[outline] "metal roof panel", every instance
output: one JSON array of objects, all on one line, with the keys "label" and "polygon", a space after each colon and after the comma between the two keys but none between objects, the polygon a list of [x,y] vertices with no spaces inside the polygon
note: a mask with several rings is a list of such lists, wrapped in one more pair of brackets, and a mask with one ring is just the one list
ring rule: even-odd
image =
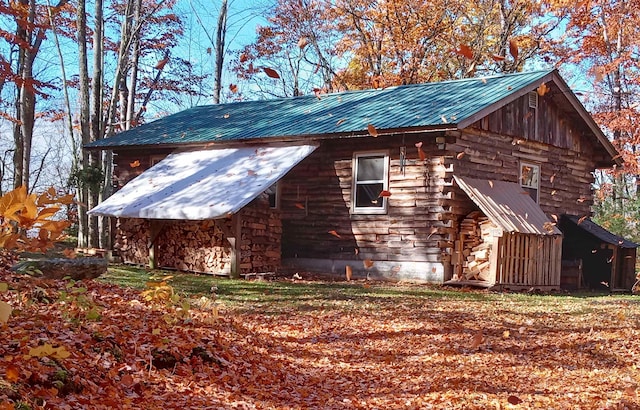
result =
[{"label": "metal roof panel", "polygon": [[408,128],[454,127],[460,122],[478,112],[539,81],[551,72],[547,70],[431,83],[418,84],[386,88],[268,100],[240,102],[194,107],[165,117],[104,139],[87,144],[87,148],[110,148],[126,146],[136,146],[237,141],[243,140],[340,134],[357,134],[366,135],[368,123],[380,131]]},{"label": "metal roof panel", "polygon": [[130,218],[189,220],[217,219],[235,213],[283,177],[288,171],[314,151],[317,146],[313,145],[290,146],[248,147],[191,151],[173,153],[126,184],[123,188],[89,211],[90,214]]},{"label": "metal roof panel", "polygon": [[514,232],[539,235],[562,235],[561,231],[552,223],[539,206],[519,184],[510,182],[485,180],[454,176],[458,185],[492,222],[506,232]]}]

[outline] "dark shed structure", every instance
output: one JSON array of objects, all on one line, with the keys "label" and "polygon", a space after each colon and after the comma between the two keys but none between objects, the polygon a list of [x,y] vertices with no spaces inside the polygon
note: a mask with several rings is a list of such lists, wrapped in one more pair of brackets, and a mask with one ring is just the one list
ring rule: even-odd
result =
[{"label": "dark shed structure", "polygon": [[586,287],[594,289],[603,288],[608,288],[613,291],[630,290],[635,280],[635,268],[637,244],[611,233],[588,218],[571,215],[562,215],[559,226],[564,235],[563,248],[563,261],[577,261],[578,275],[577,281],[572,287]]}]

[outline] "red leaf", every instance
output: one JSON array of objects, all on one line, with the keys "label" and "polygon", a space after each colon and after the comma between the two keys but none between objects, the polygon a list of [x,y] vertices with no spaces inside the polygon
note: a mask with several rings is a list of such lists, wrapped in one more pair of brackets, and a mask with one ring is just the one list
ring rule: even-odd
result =
[{"label": "red leaf", "polygon": [[391,196],[391,192],[387,190],[384,190],[380,192],[379,197],[389,197]]},{"label": "red leaf", "polygon": [[508,402],[513,405],[517,405],[523,403],[523,400],[518,397],[514,395],[512,395],[508,397]]},{"label": "red leaf", "polygon": [[377,137],[378,135],[377,129],[371,124],[368,124],[367,127],[367,129],[370,135],[374,137]]},{"label": "red leaf", "polygon": [[244,53],[242,53],[239,58],[240,63],[246,62],[248,60],[248,56]]},{"label": "red leaf", "polygon": [[548,93],[549,89],[549,87],[544,83],[542,83],[536,90],[538,94],[538,95],[543,96]]},{"label": "red leaf", "polygon": [[136,160],[130,163],[131,168],[135,168],[140,166],[140,161],[138,160]]},{"label": "red leaf", "polygon": [[580,224],[586,220],[587,218],[586,214],[584,217],[583,215],[580,219],[579,217],[578,224]]},{"label": "red leaf", "polygon": [[516,40],[513,39],[509,41],[509,50],[511,55],[513,56],[514,60],[517,60],[518,58],[518,44]]},{"label": "red leaf", "polygon": [[296,208],[301,209],[305,209],[305,206],[301,203],[296,203],[294,204]]},{"label": "red leaf", "polygon": [[425,161],[426,159],[426,155],[422,148],[418,148],[418,153],[420,161]]},{"label": "red leaf", "polygon": [[263,70],[268,77],[275,79],[279,79],[280,77],[280,76],[277,71],[267,67],[263,67]]},{"label": "red leaf", "polygon": [[456,49],[456,53],[463,56],[468,59],[473,59],[474,55],[472,49],[468,46],[463,44],[462,43],[457,51]]},{"label": "red leaf", "polygon": [[506,58],[503,56],[494,54],[490,56],[494,61],[499,62],[504,61]]},{"label": "red leaf", "polygon": [[238,90],[238,86],[235,84],[230,84],[229,86],[229,90],[233,93],[235,94]]},{"label": "red leaf", "polygon": [[331,230],[329,231],[328,232],[328,233],[338,238],[342,238],[341,237],[335,230]]},{"label": "red leaf", "polygon": [[482,343],[484,339],[483,335],[481,331],[478,331],[478,332],[474,334],[472,341],[472,349],[477,349]]},{"label": "red leaf", "polygon": [[14,365],[10,365],[6,367],[5,376],[6,380],[12,383],[19,381],[20,377],[20,371],[18,367]]},{"label": "red leaf", "polygon": [[365,269],[369,269],[374,266],[374,262],[370,259],[365,259],[363,262]]},{"label": "red leaf", "polygon": [[167,57],[158,62],[154,68],[159,70],[163,69],[165,65],[166,65],[169,60],[169,58]]},{"label": "red leaf", "polygon": [[464,158],[465,152],[463,151],[459,153],[456,156],[457,159],[461,159],[463,156]]}]

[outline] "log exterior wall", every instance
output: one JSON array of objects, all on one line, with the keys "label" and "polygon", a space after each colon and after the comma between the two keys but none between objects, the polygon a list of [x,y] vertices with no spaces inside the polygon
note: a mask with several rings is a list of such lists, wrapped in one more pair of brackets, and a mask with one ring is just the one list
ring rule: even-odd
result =
[{"label": "log exterior wall", "polygon": [[[289,172],[280,182],[280,214],[254,203],[245,209],[241,266],[242,272],[278,270],[281,254],[284,266],[344,274],[347,265],[357,275],[381,276],[393,279],[405,278],[441,282],[452,277],[451,260],[461,220],[478,207],[453,183],[453,175],[518,182],[521,161],[537,164],[540,168],[539,204],[547,215],[589,215],[592,201],[591,184],[595,181],[592,172],[602,160],[591,141],[582,136],[583,132],[560,114],[561,110],[548,98],[540,96],[537,109],[529,109],[526,95],[460,131],[417,132],[388,135],[322,140],[318,149]],[[189,222],[170,228],[157,241],[167,251],[161,265],[182,269],[225,272],[228,255],[221,231],[190,227]],[[387,214],[354,214],[351,209],[353,153],[386,151],[390,157],[388,210]],[[151,165],[151,156],[132,151],[116,155],[115,184],[121,186]],[[138,229],[138,233],[128,233],[138,243],[143,243],[141,231],[147,229],[143,222],[120,222],[121,230]],[[189,257],[181,246],[185,237],[193,238],[192,252]],[[143,255],[129,260],[134,263],[146,263]],[[165,150],[155,153],[157,160],[169,152]],[[420,142],[424,153],[422,159],[416,146]],[[400,155],[403,148],[407,151],[405,159]]]},{"label": "log exterior wall", "polygon": [[[281,181],[281,200],[283,227],[283,256],[290,265],[343,273],[347,264],[355,273],[384,276],[390,278],[409,278],[433,281],[442,280],[444,269],[441,245],[453,231],[452,223],[443,204],[445,200],[444,187],[451,183],[441,157],[437,155],[436,134],[398,134],[376,138],[325,140],[316,151],[297,166]],[[354,152],[387,151],[390,158],[388,210],[386,214],[365,215],[351,213],[352,173]],[[415,144],[421,142],[427,157],[421,161]],[[407,148],[403,167],[400,152],[401,147]],[[373,266],[365,269],[364,260],[372,260]]]}]

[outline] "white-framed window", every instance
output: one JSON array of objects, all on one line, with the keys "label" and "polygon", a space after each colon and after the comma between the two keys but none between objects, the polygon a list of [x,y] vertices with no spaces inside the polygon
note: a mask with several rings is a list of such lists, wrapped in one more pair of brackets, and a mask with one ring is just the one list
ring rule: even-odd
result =
[{"label": "white-framed window", "polygon": [[387,197],[380,195],[382,191],[387,191],[389,178],[389,157],[388,152],[362,152],[354,154],[352,167],[353,173],[352,202],[352,213],[363,214],[384,214],[387,210]]},{"label": "white-framed window", "polygon": [[520,165],[520,172],[519,179],[521,187],[525,190],[537,204],[539,200],[540,178],[540,166],[535,164],[528,163],[522,162]]},{"label": "white-framed window", "polygon": [[269,208],[274,209],[279,209],[280,204],[279,185],[277,182],[276,183],[269,187],[265,192],[267,194],[269,203]]}]

